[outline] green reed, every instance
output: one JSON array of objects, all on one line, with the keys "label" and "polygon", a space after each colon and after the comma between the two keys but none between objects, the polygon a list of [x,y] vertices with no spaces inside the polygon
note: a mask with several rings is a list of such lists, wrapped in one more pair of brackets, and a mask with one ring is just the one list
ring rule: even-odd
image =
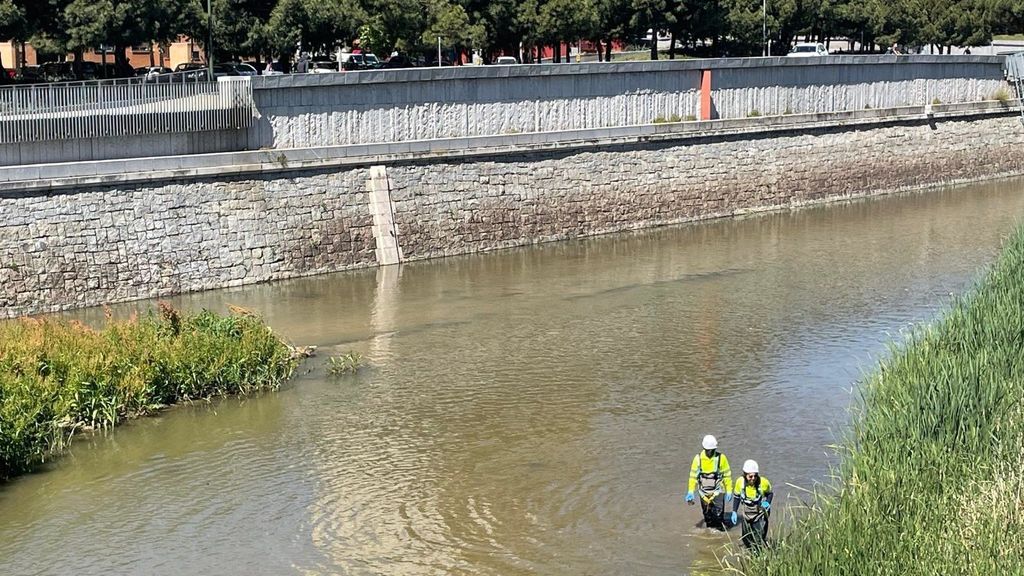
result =
[{"label": "green reed", "polygon": [[791,522],[774,548],[758,557],[746,557],[730,569],[749,575],[780,575],[997,574],[1020,573],[1024,544],[1024,322],[1024,232],[1018,231],[1006,244],[999,261],[971,293],[954,301],[941,321],[913,330],[905,341],[893,346],[886,360],[860,386],[851,429],[838,448],[841,460],[833,480],[801,509],[797,506]]},{"label": "green reed", "polygon": [[185,315],[163,303],[159,311],[125,321],[108,320],[104,328],[95,330],[75,321],[26,318],[0,324],[0,479],[24,472],[64,450],[77,430],[111,427],[130,418],[154,412],[164,406],[178,402],[275,388],[290,375],[295,366],[290,349],[256,316],[246,313],[222,316],[208,311]]}]

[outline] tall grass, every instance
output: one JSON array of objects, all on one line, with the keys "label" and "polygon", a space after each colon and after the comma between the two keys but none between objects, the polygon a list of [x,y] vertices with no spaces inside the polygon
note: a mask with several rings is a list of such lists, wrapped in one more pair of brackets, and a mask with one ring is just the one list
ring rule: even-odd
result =
[{"label": "tall grass", "polygon": [[110,321],[99,331],[76,322],[28,318],[0,324],[0,479],[25,472],[64,449],[77,430],[111,427],[127,419],[148,413],[175,402],[274,388],[290,375],[295,365],[289,349],[259,318],[249,314],[223,316],[207,311],[185,315],[161,303],[160,311],[126,321]]},{"label": "tall grass", "polygon": [[894,346],[887,360],[862,384],[852,427],[841,448],[842,459],[833,485],[798,516],[772,551],[744,560],[736,570],[749,575],[1021,574],[1024,555],[1024,232],[1019,231],[1007,243],[998,262],[973,292],[956,300],[941,321],[916,330],[903,345]]}]

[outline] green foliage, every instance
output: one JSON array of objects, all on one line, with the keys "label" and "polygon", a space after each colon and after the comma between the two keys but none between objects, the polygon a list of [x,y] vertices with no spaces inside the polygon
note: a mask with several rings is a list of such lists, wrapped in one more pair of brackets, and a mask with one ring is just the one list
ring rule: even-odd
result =
[{"label": "green foliage", "polygon": [[761,115],[760,111],[756,109],[752,109],[747,113],[747,117],[760,117]]},{"label": "green foliage", "polygon": [[0,479],[24,472],[57,454],[68,445],[76,430],[107,428],[172,403],[229,394],[243,394],[276,387],[292,373],[295,363],[289,350],[258,317],[248,314],[224,316],[205,311],[187,316],[162,303],[159,312],[122,322],[109,321],[99,332],[74,321],[24,319],[0,324]]},{"label": "green foliage", "polygon": [[749,575],[871,575],[911,573],[981,575],[1019,573],[1020,551],[1024,543],[1024,516],[1015,512],[1024,498],[1024,388],[1024,361],[1024,228],[1008,241],[998,262],[973,292],[954,301],[945,316],[934,325],[916,328],[861,385],[851,430],[838,447],[842,459],[833,485],[817,495],[810,508],[797,515],[784,536],[769,553],[743,560],[737,571]]},{"label": "green foliage", "polygon": [[362,356],[357,352],[351,351],[343,355],[329,358],[327,370],[328,374],[335,376],[357,372],[361,365]]},{"label": "green foliage", "polygon": [[1006,87],[1000,87],[992,94],[990,99],[1005,104],[1011,99],[1010,93]]},{"label": "green foliage", "polygon": [[428,25],[421,37],[422,44],[426,46],[434,46],[439,36],[443,46],[448,47],[466,48],[483,45],[486,32],[482,25],[472,23],[464,7],[459,4],[450,2],[446,0],[432,0],[428,5]]},{"label": "green foliage", "polygon": [[0,0],[0,37],[7,39],[23,39],[26,32],[26,23],[24,7],[20,3],[16,3],[12,0]]},{"label": "green foliage", "polygon": [[[218,59],[264,55],[290,59],[300,45],[305,52],[326,54],[359,38],[363,47],[385,58],[392,51],[428,51],[441,36],[444,49],[482,49],[486,53],[516,54],[521,47],[601,39],[634,42],[650,30],[672,33],[682,53],[732,56],[757,55],[762,52],[762,25],[767,23],[767,34],[777,53],[800,37],[821,41],[839,37],[853,38],[866,44],[917,46],[984,45],[996,34],[1024,29],[1024,1],[1009,0],[767,0],[763,13],[761,0],[317,0],[212,0],[214,45]],[[103,44],[126,46],[152,41],[167,42],[184,33],[202,45],[206,44],[208,15],[203,0],[0,0],[0,32],[5,38],[30,39],[36,47],[55,52],[81,50]],[[657,58],[657,50],[651,47],[650,58]]]}]

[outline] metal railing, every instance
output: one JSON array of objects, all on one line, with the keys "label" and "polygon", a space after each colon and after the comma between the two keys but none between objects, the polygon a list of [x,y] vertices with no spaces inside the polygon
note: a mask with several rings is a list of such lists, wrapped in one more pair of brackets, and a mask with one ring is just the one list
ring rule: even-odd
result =
[{"label": "metal railing", "polygon": [[222,78],[215,81],[206,81],[205,71],[190,72],[128,79],[120,82],[92,81],[29,85],[0,88],[0,144],[80,138],[111,137],[245,128],[251,125],[255,112],[250,79],[243,77]]},{"label": "metal railing", "polygon": [[1014,96],[1022,101],[1021,110],[1021,121],[1024,125],[1024,52],[1018,52],[1007,56],[1006,63],[1006,72],[1007,80],[1013,84],[1015,92]]}]

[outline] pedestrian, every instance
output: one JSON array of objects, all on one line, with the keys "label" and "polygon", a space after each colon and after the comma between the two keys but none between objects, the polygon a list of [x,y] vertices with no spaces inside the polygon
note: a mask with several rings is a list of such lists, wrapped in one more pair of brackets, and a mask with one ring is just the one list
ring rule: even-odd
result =
[{"label": "pedestrian", "polygon": [[723,517],[725,503],[731,502],[732,496],[732,483],[729,463],[727,457],[719,452],[716,438],[712,435],[706,435],[702,442],[703,450],[694,457],[691,465],[686,502],[692,506],[695,499],[695,488],[699,491],[705,527],[721,530],[726,528]]},{"label": "pedestrian", "polygon": [[743,465],[743,476],[737,479],[735,483],[735,496],[731,518],[733,524],[737,524],[737,512],[742,505],[742,514],[739,518],[742,531],[742,542],[745,547],[756,552],[767,543],[768,524],[773,496],[772,486],[768,479],[760,475],[758,463],[753,460],[746,460]]},{"label": "pedestrian", "polygon": [[965,55],[970,55],[971,53],[971,51],[969,47],[967,49],[966,47],[963,53]]}]

